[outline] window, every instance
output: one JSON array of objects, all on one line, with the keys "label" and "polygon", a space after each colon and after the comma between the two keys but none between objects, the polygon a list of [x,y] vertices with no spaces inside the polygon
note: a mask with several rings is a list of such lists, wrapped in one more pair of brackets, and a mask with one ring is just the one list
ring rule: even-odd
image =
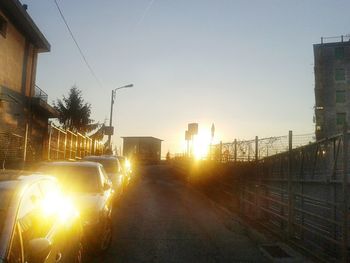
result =
[{"label": "window", "polygon": [[321,125],[317,125],[316,127],[316,131],[321,131],[322,129]]},{"label": "window", "polygon": [[346,91],[336,91],[336,103],[345,103],[346,101]]},{"label": "window", "polygon": [[337,125],[344,125],[346,120],[346,113],[337,113],[336,119]]},{"label": "window", "polygon": [[11,245],[8,257],[8,262],[11,263],[22,263],[23,261],[22,246],[22,242],[19,227],[19,225],[16,225],[14,231],[13,237],[12,238]]},{"label": "window", "polygon": [[325,108],[322,106],[316,106],[316,110],[323,110]]},{"label": "window", "polygon": [[344,47],[336,47],[335,50],[335,58],[338,59],[343,59],[344,57]]},{"label": "window", "polygon": [[7,22],[4,18],[0,16],[0,35],[3,35],[1,36],[6,37],[7,26]]},{"label": "window", "polygon": [[335,72],[335,80],[337,81],[341,81],[345,80],[345,69],[336,69]]}]

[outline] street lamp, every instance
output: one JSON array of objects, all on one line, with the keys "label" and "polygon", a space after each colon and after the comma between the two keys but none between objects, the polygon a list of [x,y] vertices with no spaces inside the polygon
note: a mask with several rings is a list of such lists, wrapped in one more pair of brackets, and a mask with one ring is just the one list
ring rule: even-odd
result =
[{"label": "street lamp", "polygon": [[[122,89],[126,88],[130,88],[133,87],[133,84],[129,84],[121,87],[118,87],[112,90],[111,98],[111,102],[110,119],[110,125],[109,123],[110,129],[112,129],[112,121],[113,111],[113,107],[116,95],[116,91]],[[111,150],[111,139],[112,133],[113,132],[109,131],[108,138],[108,145]]]}]

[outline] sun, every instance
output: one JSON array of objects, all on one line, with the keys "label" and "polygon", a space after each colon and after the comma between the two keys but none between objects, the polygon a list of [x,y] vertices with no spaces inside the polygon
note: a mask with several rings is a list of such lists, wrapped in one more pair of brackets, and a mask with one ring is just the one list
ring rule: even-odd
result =
[{"label": "sun", "polygon": [[209,130],[200,130],[198,134],[194,136],[193,141],[193,155],[197,160],[204,159],[207,157],[208,157],[211,141],[211,134]]}]

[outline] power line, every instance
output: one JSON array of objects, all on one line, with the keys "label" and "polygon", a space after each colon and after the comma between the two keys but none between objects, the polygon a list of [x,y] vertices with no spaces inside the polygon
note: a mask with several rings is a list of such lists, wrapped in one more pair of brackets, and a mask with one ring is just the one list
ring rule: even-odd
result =
[{"label": "power line", "polygon": [[68,30],[70,35],[79,51],[80,54],[83,60],[88,68],[90,72],[98,83],[101,88],[102,88],[102,84],[92,68],[88,62],[83,52],[78,43],[65,18],[61,9],[58,4],[57,0],[54,0],[54,2],[60,14],[60,15]]},{"label": "power line", "polygon": [[146,7],[142,15],[138,21],[137,22],[135,26],[136,27],[141,24],[147,15],[155,1],[156,0],[150,0],[150,1]]}]

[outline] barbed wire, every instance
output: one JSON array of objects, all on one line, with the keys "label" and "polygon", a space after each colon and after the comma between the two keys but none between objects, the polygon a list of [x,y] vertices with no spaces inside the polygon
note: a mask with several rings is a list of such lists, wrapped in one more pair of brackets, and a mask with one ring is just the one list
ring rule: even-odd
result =
[{"label": "barbed wire", "polygon": [[[289,140],[287,135],[283,136],[277,136],[258,139],[257,146],[255,140],[256,139],[246,140],[235,140],[231,142],[213,145],[211,148],[211,155],[216,155],[221,154],[225,158],[229,160],[233,159],[238,160],[252,160],[256,158],[256,150],[257,152],[258,159],[281,153],[288,151],[289,147]],[[314,133],[310,133],[306,134],[292,135],[292,147],[293,149],[307,145],[316,141]]]}]

